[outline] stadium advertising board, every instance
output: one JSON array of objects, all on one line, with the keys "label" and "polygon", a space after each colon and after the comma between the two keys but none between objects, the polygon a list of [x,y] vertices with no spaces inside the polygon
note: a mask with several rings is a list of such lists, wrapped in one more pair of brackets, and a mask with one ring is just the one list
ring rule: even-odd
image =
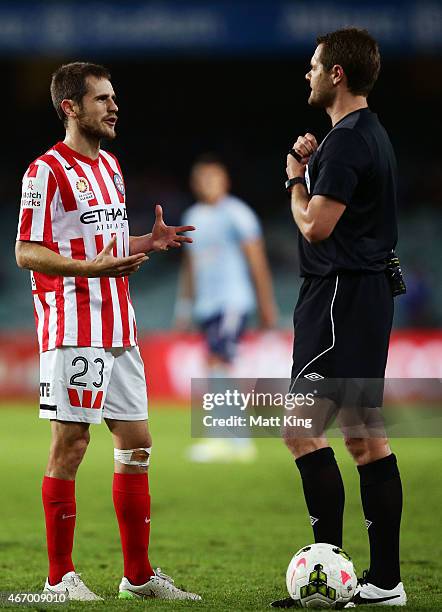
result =
[{"label": "stadium advertising board", "polygon": [[[198,334],[159,333],[141,336],[140,345],[146,369],[150,399],[156,401],[189,402],[191,378],[205,378],[205,355],[204,343]],[[440,378],[442,374],[442,331],[401,330],[394,333],[391,340],[386,374],[388,378],[401,379]],[[4,399],[35,399],[38,386],[38,355],[33,334],[13,335],[2,334],[0,338],[0,397]],[[232,374],[233,378],[287,378],[289,374],[288,365],[291,361],[292,337],[290,332],[277,331],[265,333],[254,332],[247,334],[240,347],[239,355]],[[401,399],[401,390],[396,387],[395,393]],[[420,394],[417,386],[414,395]],[[408,384],[407,395],[411,391]]]}]

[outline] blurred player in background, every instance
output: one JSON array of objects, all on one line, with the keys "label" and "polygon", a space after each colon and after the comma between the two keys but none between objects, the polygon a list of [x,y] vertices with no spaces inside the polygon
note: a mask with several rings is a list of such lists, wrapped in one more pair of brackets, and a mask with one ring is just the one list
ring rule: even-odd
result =
[{"label": "blurred player in background", "polygon": [[[299,136],[287,158],[287,188],[291,193],[292,214],[299,230],[299,250],[303,283],[294,315],[295,337],[293,356],[292,387],[304,380],[339,379],[350,385],[353,378],[363,382],[360,404],[350,403],[352,415],[357,416],[359,408],[376,410],[382,403],[382,394],[375,390],[384,377],[393,315],[393,296],[405,291],[394,250],[397,240],[396,202],[397,198],[397,172],[395,155],[387,133],[367,104],[367,98],[379,75],[380,57],[377,42],[364,30],[349,28],[319,37],[307,77],[311,90],[308,104],[327,110],[333,127],[319,146],[312,134]],[[358,427],[359,435],[344,429],[345,443],[359,470],[361,498],[370,545],[370,567],[359,582],[351,605],[406,605],[406,596],[400,574],[399,541],[402,506],[402,487],[397,462],[384,432],[377,438]],[[316,542],[325,542],[341,547],[345,494],[339,466],[322,430],[313,438],[286,435],[286,443],[299,469]],[[297,602],[286,599],[274,603],[274,607],[289,607]],[[326,394],[320,401],[319,409],[330,403]]]},{"label": "blurred player in background", "polygon": [[[267,330],[275,326],[277,317],[270,272],[259,222],[253,210],[245,203],[229,193],[230,179],[226,167],[214,156],[206,154],[196,161],[191,172],[191,188],[198,201],[184,213],[183,224],[198,224],[198,236],[193,248],[185,251],[179,293],[176,308],[176,323],[179,330],[190,327],[192,313],[205,338],[208,352],[207,363],[207,377],[212,378],[228,378],[231,374],[231,366],[248,319],[257,306],[261,327]],[[256,452],[255,446],[250,438],[216,438],[192,445],[189,457],[195,461],[249,461],[254,459]]]},{"label": "blurred player in background", "polygon": [[78,62],[59,67],[52,77],[51,90],[53,104],[66,129],[66,137],[30,164],[24,176],[16,253],[17,265],[30,270],[40,354],[40,417],[51,420],[52,443],[42,489],[46,526],[49,569],[44,591],[67,594],[71,600],[101,600],[81,580],[71,560],[76,519],[75,478],[90,439],[89,426],[104,419],[113,436],[115,470],[113,484],[113,499],[120,531],[124,562],[124,575],[119,588],[121,598],[156,597],[164,599],[201,599],[197,595],[175,588],[172,579],[151,566],[148,556],[150,525],[150,498],[147,472],[152,442],[147,423],[147,398],[144,368],[138,347],[134,312],[129,292],[128,276],[138,271],[150,252],[166,250],[192,240],[178,233],[195,228],[165,226],[161,206],[156,206],[156,218],[152,233],[142,236],[130,236],[126,210],[124,182],[119,164],[115,156],[99,148],[101,139],[114,140],[118,107],[108,71],[100,65]]}]

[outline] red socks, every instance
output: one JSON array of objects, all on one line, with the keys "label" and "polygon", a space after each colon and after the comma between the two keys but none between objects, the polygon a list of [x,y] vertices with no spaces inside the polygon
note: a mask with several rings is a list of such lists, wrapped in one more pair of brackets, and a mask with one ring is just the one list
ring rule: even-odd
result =
[{"label": "red socks", "polygon": [[42,491],[42,496],[45,515],[48,554],[49,562],[49,583],[53,585],[57,584],[67,572],[75,570],[71,559],[73,544],[76,511],[75,492],[75,481],[58,479],[45,476],[43,480]]},{"label": "red socks", "polygon": [[[113,499],[120,531],[124,561],[124,575],[134,585],[144,584],[154,572],[149,562],[148,555],[150,528],[150,499],[147,474],[114,474],[113,489]],[[49,584],[58,584],[66,573],[75,569],[71,559],[73,545],[76,509],[75,496],[75,481],[58,479],[45,476],[43,480],[42,495],[46,524],[47,544],[49,563]]]},{"label": "red socks", "polygon": [[124,576],[134,585],[145,584],[154,573],[148,558],[148,551],[150,531],[150,500],[148,480],[147,474],[125,474],[115,473],[113,483],[113,501],[119,525],[124,561]]}]

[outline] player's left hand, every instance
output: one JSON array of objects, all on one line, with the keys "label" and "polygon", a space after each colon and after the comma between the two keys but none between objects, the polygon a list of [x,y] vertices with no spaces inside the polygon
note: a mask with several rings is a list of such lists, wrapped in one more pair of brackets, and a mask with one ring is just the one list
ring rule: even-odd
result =
[{"label": "player's left hand", "polygon": [[155,208],[155,223],[152,230],[151,237],[151,247],[153,251],[166,251],[169,247],[176,248],[181,247],[183,243],[191,243],[193,242],[192,238],[181,235],[181,232],[194,231],[196,227],[192,226],[170,226],[166,225],[163,219],[163,211],[161,205],[157,204]]},{"label": "player's left hand", "polygon": [[286,170],[288,178],[300,177],[304,177],[305,167],[314,151],[319,147],[315,137],[311,133],[306,133],[305,136],[299,136],[292,147],[302,158],[299,163],[291,154],[287,154],[287,165]]}]

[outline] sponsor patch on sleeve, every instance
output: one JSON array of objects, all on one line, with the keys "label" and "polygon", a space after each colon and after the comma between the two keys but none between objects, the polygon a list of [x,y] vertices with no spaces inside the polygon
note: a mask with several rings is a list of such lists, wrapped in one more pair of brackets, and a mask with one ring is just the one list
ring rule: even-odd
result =
[{"label": "sponsor patch on sleeve", "polygon": [[45,189],[45,182],[43,178],[27,178],[25,177],[23,181],[21,200],[21,208],[37,209],[42,207]]}]

